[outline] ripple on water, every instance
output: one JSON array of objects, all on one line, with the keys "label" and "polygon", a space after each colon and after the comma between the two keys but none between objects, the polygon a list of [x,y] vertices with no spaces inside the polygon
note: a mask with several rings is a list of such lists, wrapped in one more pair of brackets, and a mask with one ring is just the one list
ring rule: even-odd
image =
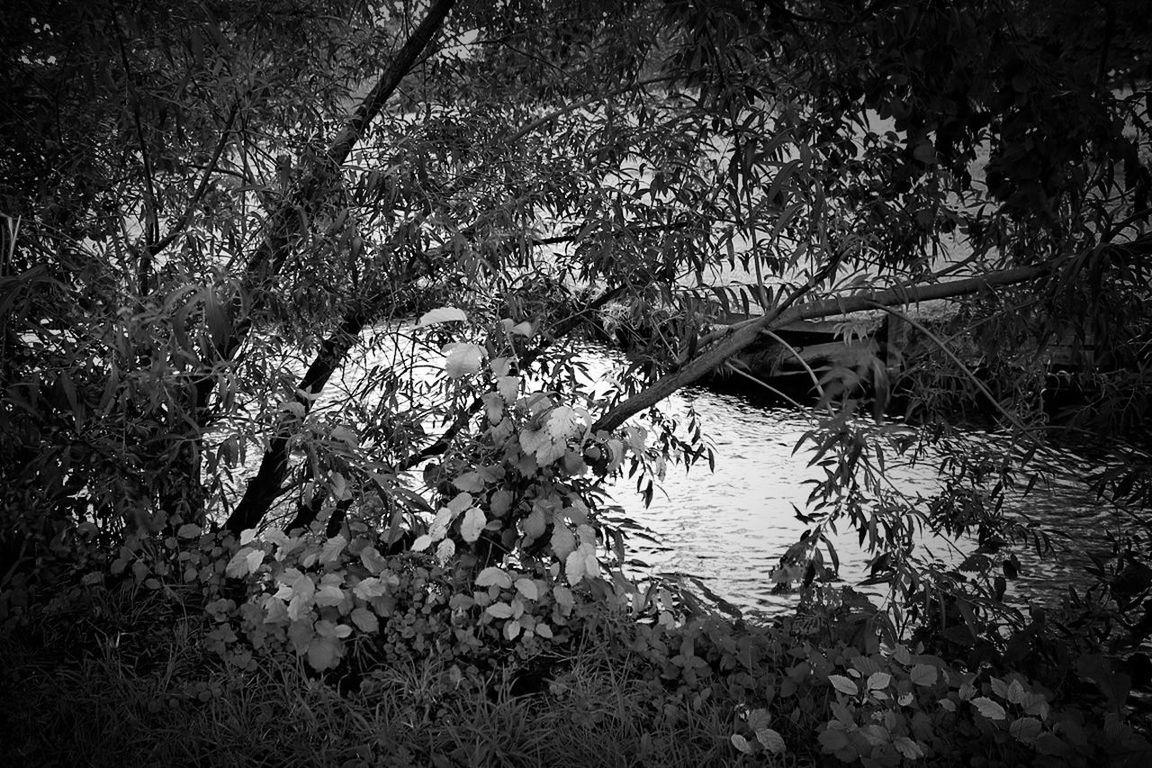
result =
[{"label": "ripple on water", "polygon": [[[806,529],[795,517],[793,506],[803,510],[810,490],[805,481],[817,478],[804,453],[792,454],[793,446],[812,425],[809,414],[797,409],[763,407],[737,395],[690,388],[664,404],[672,415],[682,414],[691,403],[717,451],[715,473],[702,463],[686,474],[681,468],[670,469],[650,508],[645,509],[627,480],[618,483],[613,494],[629,516],[652,529],[664,546],[634,540],[633,555],[649,564],[657,574],[699,577],[709,589],[747,611],[773,614],[795,607],[795,594],[773,594],[769,574],[787,547]],[[1013,547],[1021,563],[1020,578],[1009,586],[1009,598],[1021,605],[1057,601],[1070,585],[1082,582],[1086,547],[1102,546],[1108,513],[1083,487],[1084,468],[1071,456],[1048,457],[1052,477],[1032,490],[1027,497],[1011,494],[1004,505],[1008,514],[1022,513],[1063,533],[1066,544],[1059,557],[1041,556],[1030,547]],[[845,583],[855,585],[867,577],[868,553],[862,550],[854,533],[843,530],[834,539],[841,562],[840,573]],[[936,471],[928,462],[912,466],[890,466],[887,477],[906,492],[929,495],[937,489]],[[946,562],[957,563],[961,554],[943,539],[933,537],[922,542],[933,554]],[[975,544],[962,541],[959,546],[969,552]],[[877,588],[863,590],[882,598]]]}]

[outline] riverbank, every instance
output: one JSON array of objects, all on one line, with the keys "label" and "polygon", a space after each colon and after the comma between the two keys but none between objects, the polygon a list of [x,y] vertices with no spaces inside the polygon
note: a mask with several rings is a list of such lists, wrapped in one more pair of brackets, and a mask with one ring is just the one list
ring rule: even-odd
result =
[{"label": "riverbank", "polygon": [[[347,652],[338,666],[316,673],[283,635],[244,632],[243,605],[213,601],[176,583],[156,583],[145,565],[115,577],[103,570],[70,568],[27,592],[22,608],[7,611],[0,636],[0,723],[7,766],[91,765],[500,766],[698,766],[855,764],[956,766],[1017,764],[1143,766],[1152,756],[1146,735],[1114,714],[1125,703],[1116,676],[1097,663],[1052,668],[1041,645],[1011,661],[1000,653],[975,666],[930,631],[910,643],[883,642],[885,619],[865,602],[837,589],[816,593],[793,615],[760,627],[697,611],[688,598],[660,589],[620,603],[590,588],[573,589],[568,611],[541,601],[554,631],[508,633],[513,617],[469,607],[480,591],[424,558],[406,554],[385,560],[382,572],[406,575],[390,593],[388,622],[345,624]],[[551,595],[547,571],[509,572],[509,577],[543,583]],[[515,600],[529,591],[494,584],[498,600]],[[1039,624],[1023,634],[1034,644],[1054,641]]]}]

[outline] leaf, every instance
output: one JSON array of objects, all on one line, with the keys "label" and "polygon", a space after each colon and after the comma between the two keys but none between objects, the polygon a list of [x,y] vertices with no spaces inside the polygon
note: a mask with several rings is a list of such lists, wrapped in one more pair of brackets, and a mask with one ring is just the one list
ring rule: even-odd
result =
[{"label": "leaf", "polygon": [[255,539],[257,532],[254,528],[244,529],[240,534],[239,541],[240,545],[246,545],[250,543]]},{"label": "leaf", "polygon": [[277,559],[282,559],[284,554],[284,550],[290,546],[292,542],[284,532],[276,528],[272,528],[264,532],[263,536],[263,540],[278,547]]},{"label": "leaf", "polygon": [[515,639],[521,633],[522,626],[518,620],[507,621],[503,629],[503,634],[506,640],[511,641]]},{"label": "leaf", "polygon": [[193,523],[186,523],[177,529],[177,537],[187,539],[199,537],[202,533],[201,527]]},{"label": "leaf", "polygon": [[983,717],[991,720],[1000,721],[1006,719],[1006,712],[1000,704],[987,697],[982,696],[971,699],[971,703]]},{"label": "leaf", "polygon": [[1044,695],[1040,693],[1029,693],[1024,702],[1024,710],[1026,714],[1034,715],[1043,720],[1048,719],[1050,708],[1048,702]]},{"label": "leaf", "polygon": [[565,574],[569,584],[576,585],[586,576],[585,557],[583,553],[577,550],[570,553],[565,560]]},{"label": "leaf", "polygon": [[355,625],[363,632],[371,634],[379,631],[379,623],[378,619],[374,613],[364,607],[357,607],[350,613],[350,618]]},{"label": "leaf", "polygon": [[1023,743],[1031,745],[1036,742],[1043,730],[1041,722],[1037,719],[1033,717],[1023,717],[1014,721],[1010,724],[1009,731],[1012,737]]},{"label": "leaf", "polygon": [[356,433],[347,426],[339,425],[332,429],[330,436],[333,440],[338,440],[353,448],[357,447],[359,443],[359,439]]},{"label": "leaf", "polygon": [[477,373],[482,367],[484,355],[482,348],[475,344],[469,343],[452,344],[445,348],[445,360],[444,367],[446,375],[452,379],[459,379]]},{"label": "leaf", "polygon": [[753,750],[750,744],[744,736],[735,733],[730,736],[731,742],[736,749],[741,752],[747,754],[751,754]]},{"label": "leaf", "polygon": [[915,760],[924,757],[924,753],[919,744],[906,736],[898,736],[893,739],[893,745],[900,754],[909,760]]},{"label": "leaf", "polygon": [[513,608],[507,602],[496,602],[484,609],[486,613],[496,619],[507,619],[513,617]]},{"label": "leaf", "polygon": [[883,690],[888,687],[891,681],[891,674],[879,671],[870,675],[867,680],[867,688],[871,691]]},{"label": "leaf", "polygon": [[266,555],[262,550],[245,547],[238,550],[229,561],[225,569],[226,576],[233,578],[244,578],[257,569]]},{"label": "leaf", "polygon": [[504,401],[509,404],[514,403],[517,397],[520,383],[520,378],[516,376],[501,376],[496,379],[497,390]]},{"label": "leaf", "polygon": [[310,666],[319,673],[336,666],[339,658],[341,645],[338,639],[327,637],[315,637],[308,643],[307,654],[307,659]]},{"label": "leaf", "polygon": [[305,619],[303,620],[293,620],[289,626],[287,631],[288,637],[297,653],[302,654],[306,652],[311,642],[316,636],[312,620]]},{"label": "leaf", "polygon": [[493,516],[498,518],[502,517],[510,510],[514,497],[511,491],[502,488],[494,492],[489,499],[489,507]]},{"label": "leaf", "polygon": [[927,165],[935,164],[937,160],[936,151],[931,141],[923,140],[914,148],[913,153],[914,159]]},{"label": "leaf", "polygon": [[371,577],[363,579],[357,583],[353,589],[354,595],[365,601],[387,594],[387,587],[378,577]]},{"label": "leaf", "polygon": [[554,636],[553,631],[549,625],[542,622],[538,622],[535,627],[535,632],[537,635],[546,639],[552,639]]},{"label": "leaf", "polygon": [[830,727],[820,733],[818,739],[823,750],[828,753],[834,753],[849,745],[849,739],[846,733],[842,730]]},{"label": "leaf", "polygon": [[460,528],[461,536],[466,543],[473,543],[477,541],[487,522],[484,514],[479,508],[471,507],[464,515]]},{"label": "leaf", "polygon": [[249,573],[255,573],[265,558],[266,554],[263,550],[258,549],[251,552],[247,555],[247,564]]},{"label": "leaf", "polygon": [[387,564],[387,560],[380,554],[376,548],[372,546],[368,546],[361,550],[360,555],[361,564],[374,575],[380,574],[385,568]]},{"label": "leaf", "polygon": [[856,696],[859,692],[857,686],[851,679],[841,675],[829,675],[828,680],[831,685],[838,691],[850,696]]},{"label": "leaf", "polygon": [[447,504],[447,508],[451,513],[453,518],[454,517],[472,506],[474,501],[473,496],[467,492],[460,492]]},{"label": "leaf", "polygon": [[568,526],[563,524],[557,523],[554,528],[550,541],[551,547],[558,560],[563,561],[575,550],[577,546],[575,538]]},{"label": "leaf", "polygon": [[342,535],[337,535],[326,542],[321,550],[319,561],[325,564],[335,562],[348,544],[348,540]]},{"label": "leaf", "polygon": [[754,732],[769,727],[771,720],[771,716],[767,709],[762,708],[758,708],[749,712],[747,719],[748,725]]},{"label": "leaf", "polygon": [[461,475],[453,480],[453,484],[458,490],[463,492],[478,493],[484,489],[484,480],[479,471],[471,471]]},{"label": "leaf", "polygon": [[1050,732],[1045,732],[1036,738],[1035,750],[1040,754],[1055,756],[1061,756],[1066,755],[1070,751],[1068,745],[1059,737],[1055,734]]},{"label": "leaf", "polygon": [[526,540],[533,541],[538,538],[545,532],[547,525],[544,509],[540,506],[536,505],[533,510],[522,522],[522,528]]},{"label": "leaf", "polygon": [[450,539],[444,539],[438,546],[436,552],[436,558],[442,562],[446,562],[454,556],[456,547],[454,542]]},{"label": "leaf", "polygon": [[553,586],[553,596],[557,604],[566,609],[573,609],[575,602],[573,594],[569,588],[559,585]]},{"label": "leaf", "polygon": [[343,591],[340,587],[332,585],[325,585],[316,590],[314,599],[316,604],[322,607],[336,606],[344,601],[345,595]]},{"label": "leaf", "polygon": [[427,534],[419,535],[411,546],[411,551],[416,552],[420,552],[425,550],[432,545],[433,541],[431,537]]},{"label": "leaf", "polygon": [[494,566],[490,566],[483,569],[477,577],[475,582],[476,586],[482,587],[497,586],[501,588],[511,588],[513,584],[511,577],[501,568]]},{"label": "leaf", "polygon": [[428,311],[419,318],[418,327],[423,327],[435,324],[450,322],[467,322],[467,315],[463,310],[453,307],[440,307]]},{"label": "leaf", "polygon": [[872,746],[879,746],[890,741],[890,733],[884,726],[877,724],[868,724],[860,727],[858,731],[868,742]]},{"label": "leaf", "polygon": [[910,678],[913,683],[920,686],[927,687],[934,685],[936,683],[938,675],[938,670],[933,666],[925,664],[915,664],[910,672]]},{"label": "leaf", "polygon": [[513,335],[517,335],[525,337],[531,337],[534,331],[533,324],[527,321],[522,322],[517,324],[510,329],[510,331]]},{"label": "leaf", "polygon": [[[480,398],[485,408],[485,414],[488,421],[494,434],[507,429],[507,425],[502,423],[505,410],[505,401],[498,393],[488,392],[483,394]],[[474,490],[479,491],[480,487]]]},{"label": "leaf", "polygon": [[563,457],[567,450],[567,442],[581,435],[587,424],[587,415],[567,406],[557,406],[545,417],[539,429],[522,431],[520,435],[520,443],[523,450],[527,453],[533,454],[540,466],[545,466]]},{"label": "leaf", "polygon": [[264,606],[266,613],[265,612],[264,622],[269,624],[284,625],[289,623],[290,619],[285,602],[270,595]]},{"label": "leaf", "polygon": [[347,485],[347,481],[343,474],[337,471],[331,471],[329,478],[329,482],[334,498],[342,501],[351,498],[351,493],[348,489]]},{"label": "leaf", "polygon": [[783,754],[786,750],[786,745],[784,740],[780,734],[775,730],[770,728],[762,728],[755,731],[756,738],[765,748],[770,754]]},{"label": "leaf", "polygon": [[526,599],[534,601],[538,600],[539,596],[539,588],[532,579],[525,577],[516,580],[515,585],[518,592]]},{"label": "leaf", "polygon": [[855,726],[855,719],[852,711],[838,701],[832,701],[829,706],[835,720],[840,722],[850,728]]}]

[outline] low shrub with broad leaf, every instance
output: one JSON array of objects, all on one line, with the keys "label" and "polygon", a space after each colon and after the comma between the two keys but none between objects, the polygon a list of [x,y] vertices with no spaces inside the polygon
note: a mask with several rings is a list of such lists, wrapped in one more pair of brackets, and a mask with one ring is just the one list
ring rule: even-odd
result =
[{"label": "low shrub with broad leaf", "polygon": [[540,697],[542,707],[564,707],[581,659],[591,651],[613,659],[650,698],[650,716],[667,727],[687,723],[704,711],[727,713],[728,731],[713,746],[728,764],[789,764],[804,760],[847,765],[1142,765],[1151,753],[1147,741],[1120,716],[1090,697],[1079,699],[1044,682],[985,664],[976,668],[882,637],[880,613],[848,598],[815,595],[801,613],[769,625],[752,625],[697,611],[691,597],[666,584],[638,585],[566,569],[559,561],[467,568],[422,552],[385,556],[368,532],[328,539],[317,533],[246,532],[238,538],[177,523],[171,536],[135,539],[98,567],[71,573],[73,599],[128,583],[163,602],[202,607],[201,646],[240,676],[296,657],[315,675],[340,684],[349,696],[371,696],[391,670],[422,669],[436,701],[466,689],[484,696],[498,679]]},{"label": "low shrub with broad leaf", "polygon": [[[89,610],[91,595],[129,585],[176,611],[196,617],[199,645],[237,678],[288,662],[355,699],[387,687],[396,670],[416,670],[433,709],[452,696],[532,693],[555,715],[602,732],[611,725],[569,710],[574,680],[590,654],[624,672],[619,684],[638,697],[619,711],[634,719],[627,732],[707,726],[690,755],[702,763],[897,765],[1143,765],[1152,753],[1146,740],[1119,716],[1124,697],[1107,661],[1035,624],[1006,642],[992,623],[950,633],[925,625],[920,640],[903,642],[890,619],[852,591],[811,589],[797,614],[764,626],[732,621],[706,611],[695,597],[656,580],[641,587],[620,575],[621,543],[594,506],[604,481],[628,461],[639,481],[654,475],[670,444],[652,450],[641,427],[592,432],[588,412],[550,392],[521,393],[524,383],[508,358],[491,358],[479,346],[461,342],[445,352],[446,376],[463,387],[470,376],[478,380],[478,435],[424,473],[435,499],[425,518],[408,527],[412,546],[395,555],[395,539],[353,516],[329,537],[324,519],[307,529],[215,532],[175,514],[153,534],[143,528],[111,547],[93,525],[64,529],[53,543],[57,561],[40,563],[32,582],[15,581],[0,597],[0,617],[9,631]],[[1084,662],[1044,675],[1043,653],[1062,643]]]}]

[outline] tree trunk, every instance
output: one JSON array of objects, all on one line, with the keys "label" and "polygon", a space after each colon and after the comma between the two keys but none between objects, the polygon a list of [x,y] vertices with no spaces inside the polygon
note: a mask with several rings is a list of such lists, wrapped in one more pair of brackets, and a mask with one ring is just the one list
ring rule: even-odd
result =
[{"label": "tree trunk", "polygon": [[[221,346],[223,360],[231,360],[251,329],[252,315],[264,304],[263,292],[270,281],[277,276],[291,254],[293,242],[302,234],[304,223],[300,211],[315,210],[332,187],[331,181],[367,128],[421,56],[443,24],[456,0],[435,0],[426,17],[414,31],[370,92],[363,100],[324,154],[304,168],[303,179],[293,195],[280,204],[269,216],[264,229],[264,239],[248,261],[242,281],[243,292],[231,303],[232,325],[228,337]],[[196,383],[196,407],[205,408],[215,387],[215,378],[205,373]],[[250,300],[248,306],[244,307],[245,296]]]},{"label": "tree trunk", "polygon": [[[288,468],[290,430],[288,424],[281,423],[266,449],[256,476],[250,481],[240,502],[224,524],[227,529],[237,532],[256,526],[282,492],[282,487]],[[301,380],[298,390],[295,401],[303,406],[305,414],[309,412],[313,403],[355,342],[362,330],[374,315],[370,308],[348,311],[337,331],[325,340],[316,356]]]}]

